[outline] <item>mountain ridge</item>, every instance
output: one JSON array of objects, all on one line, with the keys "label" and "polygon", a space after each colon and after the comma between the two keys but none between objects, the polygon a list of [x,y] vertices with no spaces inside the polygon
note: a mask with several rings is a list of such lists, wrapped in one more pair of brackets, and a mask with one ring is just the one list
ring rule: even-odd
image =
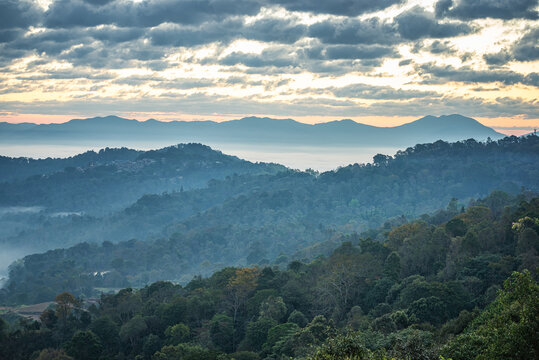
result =
[{"label": "mountain ridge", "polygon": [[468,139],[485,140],[489,137],[497,140],[505,136],[471,118],[456,114],[437,116],[428,115],[409,123],[392,127],[382,127],[364,124],[350,119],[344,119],[314,124],[303,123],[290,118],[284,119],[275,119],[267,117],[249,117],[221,122],[210,121],[172,121],[168,122],[151,119],[142,121],[124,118],[113,115],[82,119],[73,119],[65,123],[49,124],[38,124],[26,123],[22,124],[0,123],[3,130],[0,139],[8,143],[33,142],[59,142],[90,141],[98,139],[132,140],[136,141],[167,140],[175,142],[196,142],[213,143],[217,142],[339,146],[343,145],[366,146],[378,145],[411,146],[421,142],[430,142],[438,140],[455,141]]}]

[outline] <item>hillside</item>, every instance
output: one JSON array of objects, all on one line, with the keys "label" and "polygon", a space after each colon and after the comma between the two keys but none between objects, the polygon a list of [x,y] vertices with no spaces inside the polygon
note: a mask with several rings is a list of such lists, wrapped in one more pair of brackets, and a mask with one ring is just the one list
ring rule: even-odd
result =
[{"label": "hillside", "polygon": [[106,214],[129,205],[145,194],[151,194],[205,187],[210,179],[222,179],[229,175],[251,173],[256,174],[273,173],[286,169],[280,165],[272,164],[252,163],[233,156],[226,155],[200,144],[182,144],[148,152],[126,149],[104,149],[97,153],[92,151],[66,159],[52,159],[0,158],[0,168],[4,182],[0,184],[0,207],[42,207],[49,212],[66,213]]},{"label": "hillside", "polygon": [[[433,216],[401,225],[377,230],[379,241],[357,236],[342,236],[337,247],[326,257],[319,257],[313,262],[292,261],[285,269],[271,266],[225,268],[206,278],[196,277],[185,286],[161,281],[137,290],[126,288],[114,294],[102,294],[96,303],[85,304],[68,292],[56,296],[57,303],[42,313],[40,324],[23,320],[21,329],[13,330],[0,318],[0,351],[11,359],[25,359],[32,355],[69,354],[79,359],[91,353],[92,358],[145,358],[158,360],[187,359],[229,360],[238,359],[282,359],[289,358],[311,360],[356,358],[361,359],[416,359],[435,360],[442,356],[457,360],[480,359],[507,359],[534,360],[537,354],[535,339],[539,326],[539,290],[536,267],[539,262],[539,199],[496,192],[462,210],[451,206]],[[32,301],[42,296],[54,296],[68,287],[80,295],[90,286],[128,286],[120,280],[128,261],[141,263],[141,254],[148,255],[141,243],[131,243],[121,249],[107,244],[108,253],[127,254],[127,261],[113,260],[114,270],[98,273],[78,273],[77,267],[87,262],[89,256],[96,261],[102,261],[95,248],[83,244],[72,249],[28,257],[24,263],[13,266],[11,284],[0,295],[4,301]],[[51,264],[63,257],[62,263]]]},{"label": "hillside", "polygon": [[[75,276],[97,272],[109,274],[102,279],[109,287],[130,285],[139,286],[160,279],[187,281],[197,274],[207,274],[226,266],[242,266],[254,264],[285,264],[291,257],[314,258],[341,234],[360,233],[385,224],[397,224],[444,207],[456,197],[463,206],[472,198],[484,196],[496,189],[518,194],[523,190],[539,192],[539,170],[536,165],[539,160],[539,137],[533,136],[525,138],[508,137],[497,142],[479,143],[471,140],[466,142],[421,144],[393,156],[377,155],[373,164],[355,165],[318,175],[290,170],[273,175],[254,175],[232,176],[222,181],[211,181],[208,188],[161,195],[145,196],[126,209],[110,216],[99,218],[72,216],[55,220],[36,217],[36,230],[24,232],[5,240],[4,247],[26,244],[42,249],[71,245],[84,241],[89,242],[69,248],[26,257],[21,264],[23,268],[35,262],[52,270],[64,265]],[[83,286],[77,281],[68,286],[69,291],[91,291],[92,286]],[[80,254],[87,254],[83,262],[78,261]],[[45,289],[34,294],[52,294]],[[48,284],[44,278],[35,281],[41,284]],[[46,277],[48,269],[38,275]],[[132,260],[136,253],[137,262]]]}]

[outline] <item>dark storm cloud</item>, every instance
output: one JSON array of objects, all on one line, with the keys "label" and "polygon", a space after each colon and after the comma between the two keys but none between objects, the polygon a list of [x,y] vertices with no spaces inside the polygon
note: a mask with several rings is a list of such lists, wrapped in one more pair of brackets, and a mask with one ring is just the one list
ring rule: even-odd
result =
[{"label": "dark storm cloud", "polygon": [[468,25],[464,23],[441,23],[435,19],[434,14],[427,12],[422,8],[417,6],[409,10],[398,15],[395,19],[398,31],[402,37],[411,40],[415,40],[428,37],[433,38],[447,38],[470,33],[473,29]]},{"label": "dark storm cloud", "polygon": [[58,30],[56,31],[47,31],[31,34],[24,37],[20,37],[8,44],[7,48],[15,50],[21,51],[20,55],[23,56],[28,54],[28,52],[34,51],[38,54],[45,54],[50,56],[54,56],[59,54],[63,51],[68,49],[75,44],[89,41],[78,33],[65,30]]},{"label": "dark storm cloud", "polygon": [[290,19],[269,18],[265,18],[256,21],[250,25],[245,26],[241,34],[244,37],[248,39],[256,40],[268,42],[294,43],[305,35],[307,28],[305,25],[299,24]]},{"label": "dark storm cloud", "polygon": [[153,61],[160,61],[163,57],[165,53],[163,49],[159,48],[137,46],[131,43],[110,47],[93,45],[88,45],[73,47],[56,56],[59,59],[68,61],[74,66],[88,66],[97,69],[107,69],[105,68],[118,69],[133,66],[143,67],[148,66]]},{"label": "dark storm cloud", "polygon": [[355,16],[370,12],[384,9],[395,4],[400,4],[404,2],[404,0],[379,0],[375,1],[371,0],[333,0],[329,1],[319,0],[273,0],[273,2],[282,6],[291,11],[295,11],[310,12],[316,14],[328,14],[348,16]]},{"label": "dark storm cloud", "polygon": [[331,44],[395,44],[400,40],[392,25],[382,22],[376,18],[365,20],[352,19],[340,20],[328,20],[316,23],[310,26],[308,32],[308,36],[318,38],[321,42]]},{"label": "dark storm cloud", "polygon": [[513,58],[510,53],[504,50],[497,53],[485,54],[483,57],[486,63],[490,65],[503,65],[512,60]]},{"label": "dark storm cloud", "polygon": [[31,25],[35,25],[39,20],[42,12],[32,2],[23,0],[2,0],[0,3],[0,29],[4,29],[25,28]]},{"label": "dark storm cloud", "polygon": [[348,86],[332,89],[333,94],[338,97],[342,97],[364,99],[396,100],[399,99],[412,99],[429,97],[430,99],[442,96],[435,92],[429,91],[407,90],[397,89],[387,86],[375,86],[364,84],[354,84]]},{"label": "dark storm cloud", "polygon": [[149,35],[154,45],[163,46],[182,46],[186,47],[206,44],[214,42],[226,43],[241,38],[266,42],[294,43],[305,35],[306,27],[290,19],[264,18],[247,25],[240,19],[229,19],[219,22],[209,22],[197,27],[189,27],[172,24],[168,24],[157,27],[149,31]]},{"label": "dark storm cloud", "polygon": [[508,85],[521,84],[539,87],[539,73],[532,73],[525,75],[508,70],[476,70],[466,67],[456,68],[452,66],[437,66],[431,63],[419,65],[416,69],[421,75],[424,75],[424,83],[442,83],[446,81],[462,82],[467,83],[484,83],[499,82]]},{"label": "dark storm cloud", "polygon": [[261,54],[254,54],[239,52],[234,52],[217,61],[222,65],[231,66],[240,64],[245,66],[258,68],[259,67],[276,67],[280,68],[285,67],[293,67],[298,65],[297,59],[295,54],[286,52],[279,48],[272,48],[264,50]]},{"label": "dark storm cloud", "polygon": [[114,44],[115,43],[127,42],[130,41],[135,40],[141,37],[145,34],[145,30],[140,28],[117,28],[105,27],[103,28],[94,28],[86,30],[87,34],[98,40]]},{"label": "dark storm cloud", "polygon": [[530,30],[526,33],[508,49],[505,49],[497,53],[487,54],[483,56],[488,65],[503,65],[510,61],[514,60],[523,62],[532,61],[539,59],[539,28]]},{"label": "dark storm cloud", "polygon": [[4,43],[13,41],[15,39],[23,34],[23,31],[22,31],[18,29],[2,29],[4,30],[0,30],[0,43]]},{"label": "dark storm cloud", "polygon": [[101,6],[95,6],[79,0],[59,0],[54,2],[45,14],[45,26],[54,28],[63,27],[85,27],[112,24],[123,27],[152,27],[166,22],[180,24],[200,24],[206,21],[220,19],[235,15],[256,15],[261,7],[260,1],[252,0],[166,0],[143,1],[136,3],[129,1],[114,1]]},{"label": "dark storm cloud", "polygon": [[448,17],[466,20],[482,18],[495,18],[507,20],[519,18],[530,19],[534,20],[538,19],[537,0],[441,0],[436,3],[436,17]]},{"label": "dark storm cloud", "polygon": [[514,58],[518,61],[531,61],[539,59],[539,45],[538,47],[539,39],[539,27],[531,30],[522,37],[512,48],[512,53]]}]

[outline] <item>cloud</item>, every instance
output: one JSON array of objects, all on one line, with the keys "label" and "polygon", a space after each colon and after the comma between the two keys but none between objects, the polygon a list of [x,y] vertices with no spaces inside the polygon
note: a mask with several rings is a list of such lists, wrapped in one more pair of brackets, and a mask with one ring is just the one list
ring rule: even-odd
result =
[{"label": "cloud", "polygon": [[442,42],[438,40],[434,40],[427,48],[427,49],[430,53],[435,54],[442,54],[451,55],[456,53],[456,51],[454,47],[447,41]]},{"label": "cloud", "polygon": [[435,4],[436,16],[441,18],[446,17],[455,18],[463,20],[467,20],[483,18],[495,18],[507,20],[521,18],[534,20],[538,19],[537,0],[440,0]]},{"label": "cloud", "polygon": [[0,31],[0,43],[5,43],[10,42],[14,40],[23,34],[22,30],[16,29],[3,29],[1,30]]},{"label": "cloud", "polygon": [[236,15],[256,15],[261,7],[261,2],[254,0],[159,0],[137,2],[129,1],[112,1],[99,6],[78,0],[59,0],[54,2],[45,14],[44,24],[48,27],[56,28],[83,27],[102,25],[116,25],[122,27],[153,27],[165,23],[171,23],[189,25],[196,25],[207,21],[216,20]]},{"label": "cloud", "polygon": [[2,0],[0,3],[0,29],[5,29],[26,28],[31,25],[35,25],[39,20],[42,12],[32,2],[24,0]]},{"label": "cloud", "polygon": [[447,38],[470,33],[473,29],[468,25],[464,23],[441,23],[437,21],[432,13],[427,12],[422,8],[417,6],[398,15],[395,19],[398,31],[402,37],[411,40],[416,40],[422,38]]},{"label": "cloud", "polygon": [[535,28],[530,30],[526,33],[508,49],[504,49],[497,53],[485,54],[483,58],[490,65],[503,65],[513,60],[522,62],[538,60],[539,58],[539,28]]},{"label": "cloud", "polygon": [[322,47],[310,50],[311,58],[320,59],[327,59],[331,60],[336,59],[374,59],[390,57],[399,57],[398,53],[391,47],[376,45],[360,45],[356,46],[350,45],[332,45],[330,46]]},{"label": "cloud", "polygon": [[[17,103],[16,107],[47,111],[80,111],[77,106],[92,114],[97,109],[139,109],[174,111],[180,108],[196,113],[264,113],[279,115],[306,115],[314,113],[348,116],[359,114],[408,115],[414,112],[423,113],[425,107],[442,112],[494,113],[529,114],[533,113],[533,87],[539,86],[539,75],[532,70],[539,57],[537,44],[539,31],[531,20],[536,11],[529,1],[485,0],[438,1],[434,13],[421,7],[400,6],[405,0],[345,0],[325,1],[303,0],[54,0],[46,11],[29,0],[0,0],[0,91],[5,99],[15,98],[18,93],[58,93],[59,98],[66,99],[65,107],[58,102]],[[484,27],[469,41],[476,41],[493,26],[501,34],[521,33],[520,38],[499,52],[483,55],[485,50],[509,42],[504,38],[483,37],[487,41],[474,52],[451,38],[473,33],[480,27]],[[443,89],[454,86],[454,82],[479,85],[464,99],[449,96]],[[483,17],[501,17],[487,14],[489,9],[500,9],[519,21],[467,21]],[[512,85],[518,85],[528,100],[502,95]],[[300,90],[308,79],[328,87],[317,92],[313,89]],[[138,69],[147,76],[135,75],[127,77],[115,69]],[[463,65],[443,66],[449,56],[460,56]],[[392,85],[376,86],[361,84],[341,86],[358,77],[364,83]],[[502,66],[513,61],[529,62],[511,70]],[[414,84],[400,85],[409,81],[410,74],[422,86],[414,89]],[[499,99],[486,101],[474,96],[487,96]],[[2,100],[1,108],[15,105]],[[389,7],[382,16],[375,12]],[[238,87],[249,91],[234,92]],[[255,49],[244,49],[252,43]],[[432,83],[437,91],[429,91]],[[103,95],[103,89],[107,89],[107,99]],[[462,111],[457,104],[462,100]]]},{"label": "cloud", "polygon": [[398,43],[400,40],[392,25],[382,22],[376,18],[372,18],[367,20],[350,19],[340,20],[328,20],[319,22],[311,25],[308,30],[308,36],[319,39],[321,42],[329,44],[384,44],[388,45]]},{"label": "cloud", "polygon": [[342,97],[364,99],[395,100],[402,100],[422,98],[428,97],[431,98],[436,98],[442,96],[437,93],[432,91],[427,91],[409,90],[397,89],[387,86],[375,86],[364,84],[354,84],[343,87],[331,89],[331,92],[338,97]]},{"label": "cloud", "polygon": [[429,113],[435,115],[454,113],[463,113],[469,116],[496,117],[522,114],[530,118],[539,118],[539,103],[518,98],[513,99],[499,98],[493,101],[488,101],[478,98],[451,97],[447,96],[435,98],[413,98],[407,101],[397,100],[388,100],[369,104],[346,100],[322,99],[315,97],[303,99],[264,101],[251,97],[232,97],[197,93],[190,95],[171,94],[160,97],[152,97],[125,99],[115,99],[95,97],[89,97],[64,101],[51,100],[28,103],[13,101],[2,103],[2,110],[10,112],[53,114],[72,114],[78,116],[114,114],[121,115],[126,113],[159,111],[165,113],[177,114],[179,108],[185,114],[196,114],[200,116],[217,114],[262,114],[292,117],[316,114],[337,117],[351,117],[365,115],[423,116],[427,108]]},{"label": "cloud", "polygon": [[281,47],[265,49],[261,54],[257,54],[238,52],[234,52],[221,59],[217,60],[221,65],[232,66],[241,64],[250,67],[276,67],[280,68],[285,67],[294,67],[298,65],[297,55],[288,49]]},{"label": "cloud", "polygon": [[521,84],[539,87],[539,74],[534,72],[526,75],[508,70],[475,70],[469,67],[456,68],[450,65],[444,66],[437,66],[432,63],[427,63],[416,66],[416,70],[422,75],[426,76],[424,83],[442,83],[446,81],[469,83],[486,83],[499,82],[508,85]]},{"label": "cloud", "polygon": [[539,59],[539,28],[535,28],[526,33],[512,48],[512,53],[515,60],[520,61],[531,61]]},{"label": "cloud", "polygon": [[104,42],[113,44],[135,40],[145,35],[144,29],[139,28],[135,27],[129,28],[118,28],[107,26],[106,27],[94,28],[89,29],[85,30],[87,34],[97,40]]},{"label": "cloud", "polygon": [[316,14],[329,14],[347,16],[357,16],[366,13],[384,9],[390,6],[403,3],[405,0],[380,0],[376,1],[368,0],[333,0],[329,1],[311,0],[274,0],[275,3],[280,5],[291,11],[297,11],[308,12]]},{"label": "cloud", "polygon": [[181,46],[185,47],[201,45],[215,42],[226,43],[242,38],[249,40],[255,40],[265,42],[293,43],[299,40],[303,36],[306,31],[305,25],[298,24],[292,19],[264,18],[246,25],[242,19],[228,19],[218,22],[207,22],[200,26],[183,26],[175,24],[167,24],[151,29],[148,33],[154,45],[163,46]]},{"label": "cloud", "polygon": [[505,50],[497,53],[483,54],[483,58],[487,64],[492,65],[503,65],[507,63],[513,59],[512,55],[507,51]]},{"label": "cloud", "polygon": [[81,0],[84,2],[92,5],[99,6],[105,5],[115,0]]}]

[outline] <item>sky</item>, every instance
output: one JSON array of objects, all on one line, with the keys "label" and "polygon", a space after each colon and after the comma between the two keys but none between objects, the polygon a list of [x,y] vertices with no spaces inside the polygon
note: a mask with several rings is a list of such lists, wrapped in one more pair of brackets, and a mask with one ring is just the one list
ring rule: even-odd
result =
[{"label": "sky", "polygon": [[395,126],[426,115],[459,114],[472,117],[501,132],[519,134],[539,128],[539,28],[537,0],[330,0],[145,0],[0,0],[0,121],[49,123],[66,121],[73,118],[113,115],[141,119],[154,118],[162,120],[228,120],[253,115],[295,119],[308,124],[346,118],[376,126]]}]

